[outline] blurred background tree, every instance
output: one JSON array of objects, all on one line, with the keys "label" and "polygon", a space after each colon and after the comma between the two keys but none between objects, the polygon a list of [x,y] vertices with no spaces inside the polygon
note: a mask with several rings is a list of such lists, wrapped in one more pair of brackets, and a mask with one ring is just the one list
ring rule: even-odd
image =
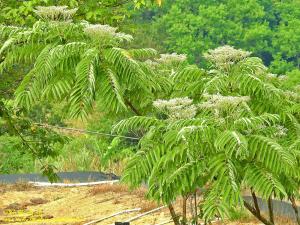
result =
[{"label": "blurred background tree", "polygon": [[162,7],[148,8],[136,12],[133,17],[129,18],[127,21],[135,35],[139,37],[139,42],[142,46],[146,43],[151,46],[158,46],[165,51],[183,53],[188,54],[190,62],[200,65],[206,65],[205,61],[202,56],[202,53],[211,48],[226,44],[235,46],[253,52],[255,56],[262,58],[265,64],[270,67],[271,71],[275,73],[284,74],[295,69],[299,69],[300,37],[300,30],[296,28],[300,26],[300,1],[292,0],[281,1],[267,0],[247,0],[243,1],[233,0],[213,0],[209,1],[201,0],[167,0],[163,2]]},{"label": "blurred background tree", "polygon": [[33,12],[36,6],[66,5],[72,8],[78,7],[77,19],[82,19],[87,20],[92,23],[103,23],[113,25],[117,25],[127,17],[134,13],[134,8],[140,8],[144,6],[148,7],[152,5],[161,5],[161,0],[99,0],[39,0],[27,0],[23,1],[7,0],[1,0],[0,3],[1,8],[0,11],[0,23],[3,23],[15,25],[31,25],[37,20],[34,16]]}]

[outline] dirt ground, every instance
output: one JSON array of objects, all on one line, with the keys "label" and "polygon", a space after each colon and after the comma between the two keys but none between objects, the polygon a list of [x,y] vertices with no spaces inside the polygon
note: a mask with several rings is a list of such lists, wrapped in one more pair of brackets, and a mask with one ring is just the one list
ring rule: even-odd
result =
[{"label": "dirt ground", "polygon": [[[0,185],[0,224],[27,225],[63,225],[82,225],[93,220],[103,218],[121,211],[137,208],[142,209],[139,211],[121,215],[105,220],[96,224],[110,225],[116,222],[123,222],[137,215],[155,208],[159,207],[156,203],[146,200],[144,196],[146,190],[140,189],[130,193],[125,186],[116,184],[112,185],[102,185],[91,187],[76,187],[60,188],[54,187],[44,188],[36,188],[26,184],[20,184],[16,185]],[[145,225],[153,225],[162,223],[170,220],[170,216],[167,207],[158,212],[141,218],[130,223],[134,225],[142,224]],[[253,225],[262,224],[250,218],[250,221],[240,222],[226,222],[227,225]],[[178,202],[177,207],[181,204]],[[217,224],[225,224],[223,223],[214,223]],[[171,222],[165,224],[172,224]],[[282,224],[289,224],[285,222]]]},{"label": "dirt ground", "polygon": [[[117,216],[113,218],[104,221],[98,224],[111,224],[118,221],[124,221],[141,213],[158,207],[155,203],[148,201],[143,197],[145,191],[141,190],[130,193],[126,189],[119,185],[113,185],[112,192],[108,190],[110,187],[106,185],[100,188],[94,187],[50,188],[33,188],[31,187],[21,188],[10,186],[2,186],[0,193],[0,224],[11,224],[18,225],[24,224],[29,225],[68,224],[81,225],[87,222],[100,218],[125,210],[137,208],[141,208],[141,211]],[[167,208],[156,213],[142,218],[131,224],[155,224],[170,220]]]}]

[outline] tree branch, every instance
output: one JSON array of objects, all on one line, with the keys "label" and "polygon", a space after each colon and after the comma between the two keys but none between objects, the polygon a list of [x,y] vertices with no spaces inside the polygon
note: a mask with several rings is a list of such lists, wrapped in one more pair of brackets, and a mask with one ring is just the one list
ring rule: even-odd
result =
[{"label": "tree branch", "polygon": [[290,196],[289,199],[292,204],[292,206],[294,210],[296,217],[296,218],[298,225],[300,225],[300,219],[299,214],[298,207],[295,200],[294,196]]},{"label": "tree branch", "polygon": [[274,217],[273,208],[272,199],[271,195],[268,199],[268,204],[269,214],[269,218],[270,222],[274,224]]},{"label": "tree branch", "polygon": [[254,204],[256,211],[256,213],[260,215],[260,211],[257,199],[255,192],[251,190],[251,192]]},{"label": "tree branch", "polygon": [[272,223],[262,216],[256,212],[255,208],[252,207],[249,203],[244,200],[244,206],[259,220],[266,225],[274,225],[274,223]]},{"label": "tree branch", "polygon": [[125,98],[124,100],[126,105],[138,116],[141,116],[141,114],[133,105],[129,100]]}]

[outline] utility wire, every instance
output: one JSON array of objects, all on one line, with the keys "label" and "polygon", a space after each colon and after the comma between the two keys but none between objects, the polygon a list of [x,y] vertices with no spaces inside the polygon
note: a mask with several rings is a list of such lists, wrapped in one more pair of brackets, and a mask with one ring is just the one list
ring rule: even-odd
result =
[{"label": "utility wire", "polygon": [[50,128],[64,130],[77,132],[90,134],[97,135],[113,137],[118,137],[126,139],[137,140],[139,140],[139,138],[135,137],[124,136],[122,135],[117,135],[106,133],[90,130],[80,129],[76,128],[64,127],[53,125],[46,124],[40,123],[34,123],[37,125],[41,127],[48,127]]}]

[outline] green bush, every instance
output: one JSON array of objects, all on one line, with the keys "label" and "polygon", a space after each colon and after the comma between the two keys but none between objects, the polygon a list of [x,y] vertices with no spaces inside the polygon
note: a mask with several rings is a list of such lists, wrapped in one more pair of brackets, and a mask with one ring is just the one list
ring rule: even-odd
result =
[{"label": "green bush", "polygon": [[6,135],[2,135],[4,136],[0,136],[0,162],[1,160],[0,169],[0,173],[11,174],[9,173],[28,172],[32,172],[36,169],[34,169],[35,165],[35,161],[29,153],[23,150],[21,141],[18,137]]}]

